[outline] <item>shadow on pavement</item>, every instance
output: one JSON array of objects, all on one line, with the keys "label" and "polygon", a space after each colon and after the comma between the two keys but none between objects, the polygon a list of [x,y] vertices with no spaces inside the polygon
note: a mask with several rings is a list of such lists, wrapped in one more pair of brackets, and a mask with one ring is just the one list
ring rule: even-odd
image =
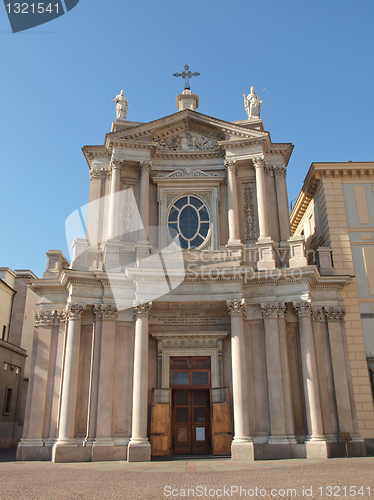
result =
[{"label": "shadow on pavement", "polygon": [[0,462],[12,462],[16,461],[16,452],[17,448],[15,447],[12,448],[0,449]]}]

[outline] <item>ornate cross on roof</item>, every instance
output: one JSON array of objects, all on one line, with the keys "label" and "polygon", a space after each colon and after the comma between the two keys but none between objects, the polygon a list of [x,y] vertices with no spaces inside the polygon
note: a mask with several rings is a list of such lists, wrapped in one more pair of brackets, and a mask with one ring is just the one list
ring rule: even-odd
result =
[{"label": "ornate cross on roof", "polygon": [[172,76],[185,78],[185,84],[184,89],[186,90],[190,90],[189,79],[190,78],[193,76],[198,76],[201,74],[196,72],[195,73],[191,73],[189,70],[189,66],[186,64],[184,67],[185,72],[184,70],[182,73],[176,73]]}]

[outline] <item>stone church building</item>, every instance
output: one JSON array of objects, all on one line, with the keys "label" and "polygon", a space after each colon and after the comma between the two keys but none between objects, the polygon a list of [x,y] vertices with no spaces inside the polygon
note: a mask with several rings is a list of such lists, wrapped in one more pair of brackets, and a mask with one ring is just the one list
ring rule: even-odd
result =
[{"label": "stone church building", "polygon": [[117,115],[103,145],[83,147],[91,178],[89,203],[67,220],[73,231],[84,221],[73,242],[74,253],[71,265],[60,251],[48,251],[48,263],[43,278],[30,280],[29,285],[38,296],[33,353],[33,361],[23,437],[18,447],[18,460],[52,460],[56,462],[117,460],[148,461],[154,456],[207,454],[228,455],[237,460],[365,455],[365,445],[358,429],[345,330],[342,290],[353,279],[306,263],[303,235],[291,236],[286,183],[287,166],[293,147],[290,143],[273,143],[260,118],[261,101],[253,90],[244,100],[248,119],[232,123],[197,112],[199,98],[186,85],[184,92],[176,97],[178,112],[146,124],[126,120],[128,104],[123,92],[115,98]]}]

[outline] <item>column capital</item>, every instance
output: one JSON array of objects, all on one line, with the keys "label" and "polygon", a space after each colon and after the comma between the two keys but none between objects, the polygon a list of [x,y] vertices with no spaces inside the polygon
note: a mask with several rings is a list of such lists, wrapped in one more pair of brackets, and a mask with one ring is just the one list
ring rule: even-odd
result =
[{"label": "column capital", "polygon": [[104,167],[100,168],[98,167],[94,167],[96,168],[91,168],[90,173],[90,179],[103,178],[111,174],[111,167]]},{"label": "column capital", "polygon": [[93,311],[95,319],[109,320],[113,320],[117,319],[118,315],[118,310],[116,306],[110,305],[99,304],[94,306],[94,310]]},{"label": "column capital", "polygon": [[236,172],[236,160],[225,160],[224,162],[226,169],[228,172],[233,171],[235,174]]},{"label": "column capital", "polygon": [[255,157],[257,158],[252,158],[252,161],[255,168],[265,168],[266,164],[265,159],[262,157]]},{"label": "column capital", "polygon": [[120,159],[112,158],[110,164],[110,168],[111,170],[116,169],[120,169],[123,161],[124,160]]},{"label": "column capital", "polygon": [[262,312],[264,318],[284,318],[286,314],[286,307],[284,303],[277,302],[273,303],[260,303]]},{"label": "column capital", "polygon": [[146,316],[149,318],[152,306],[152,302],[148,302],[146,303],[142,303],[134,306],[133,311],[134,309],[134,315],[135,319],[142,316]]},{"label": "column capital", "polygon": [[311,316],[313,321],[318,322],[324,322],[326,319],[324,312],[324,308],[321,306],[312,306],[311,309]]},{"label": "column capital", "polygon": [[141,172],[145,171],[144,172],[146,173],[151,171],[152,167],[152,166],[151,162],[147,161],[140,161],[139,166]]},{"label": "column capital", "polygon": [[311,303],[306,301],[302,301],[298,302],[293,302],[294,308],[299,318],[302,317],[310,317],[312,308]]},{"label": "column capital", "polygon": [[40,311],[34,312],[34,326],[49,326],[53,324],[59,317],[58,311],[54,310],[55,311]]},{"label": "column capital", "polygon": [[324,308],[325,313],[328,321],[344,321],[344,316],[346,311],[344,307],[337,306],[333,306],[331,307]]},{"label": "column capital", "polygon": [[280,175],[286,177],[287,169],[287,167],[285,166],[273,166],[274,175]]},{"label": "column capital", "polygon": [[67,319],[80,319],[82,315],[85,310],[85,306],[83,306],[79,304],[68,304],[65,308],[64,313]]},{"label": "column capital", "polygon": [[244,315],[245,313],[246,308],[245,299],[234,299],[232,300],[226,300],[226,303],[230,316],[239,315]]}]

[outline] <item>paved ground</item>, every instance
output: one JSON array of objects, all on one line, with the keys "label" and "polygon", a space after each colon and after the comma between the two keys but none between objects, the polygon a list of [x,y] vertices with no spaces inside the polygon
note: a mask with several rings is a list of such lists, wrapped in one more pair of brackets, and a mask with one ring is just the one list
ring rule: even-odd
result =
[{"label": "paved ground", "polygon": [[[109,462],[70,464],[53,464],[49,462],[0,462],[0,500],[20,499],[25,500],[132,500],[197,498],[206,499],[227,499],[232,498],[313,500],[318,499],[374,499],[374,457],[312,461],[308,460],[266,461],[251,463],[234,462],[226,458],[204,458],[154,461],[150,463]],[[12,455],[8,453],[7,457],[12,459]]]}]

